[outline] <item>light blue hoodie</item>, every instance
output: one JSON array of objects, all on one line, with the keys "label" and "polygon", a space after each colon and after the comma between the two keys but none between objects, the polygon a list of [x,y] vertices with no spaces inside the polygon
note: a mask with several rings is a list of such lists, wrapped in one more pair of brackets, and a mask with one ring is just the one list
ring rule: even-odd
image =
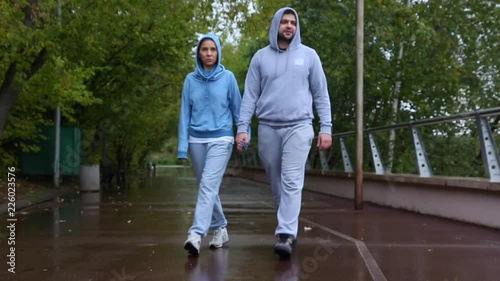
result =
[{"label": "light blue hoodie", "polygon": [[[189,136],[200,138],[214,138],[226,136],[234,136],[233,125],[233,120],[238,121],[241,102],[241,95],[234,74],[225,68],[221,63],[222,55],[220,43],[218,37],[212,34],[206,34],[199,41],[196,50],[196,66],[195,70],[186,76],[183,87],[178,132],[179,137],[178,152],[178,158],[187,158]],[[198,55],[201,42],[207,38],[215,42],[217,49],[217,64],[209,71],[204,71],[202,63]]]},{"label": "light blue hoodie", "polygon": [[[299,19],[296,11],[288,7],[280,9],[275,13],[269,33],[269,45],[257,51],[253,57],[246,77],[244,94],[241,107],[240,118],[238,124],[238,132],[246,132],[254,112],[260,123],[272,126],[288,126],[303,123],[311,123],[314,117],[312,105],[313,101],[320,120],[320,133],[331,134],[331,110],[326,78],[319,57],[314,49],[301,44]],[[296,32],[290,44],[286,50],[280,50],[278,46],[278,34],[281,18],[286,10],[294,11],[296,18]]]}]

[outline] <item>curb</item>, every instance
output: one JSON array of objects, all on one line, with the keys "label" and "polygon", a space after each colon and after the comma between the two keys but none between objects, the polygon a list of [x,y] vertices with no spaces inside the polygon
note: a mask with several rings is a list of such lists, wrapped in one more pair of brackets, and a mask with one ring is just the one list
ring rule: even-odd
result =
[{"label": "curb", "polygon": [[[15,210],[17,211],[24,208],[29,207],[45,202],[49,201],[54,198],[58,196],[65,195],[70,193],[74,190],[70,188],[62,188],[64,189],[59,189],[35,196],[25,198],[18,200],[16,200],[15,205]],[[0,206],[0,215],[6,214],[8,211],[8,203],[2,203]]]}]

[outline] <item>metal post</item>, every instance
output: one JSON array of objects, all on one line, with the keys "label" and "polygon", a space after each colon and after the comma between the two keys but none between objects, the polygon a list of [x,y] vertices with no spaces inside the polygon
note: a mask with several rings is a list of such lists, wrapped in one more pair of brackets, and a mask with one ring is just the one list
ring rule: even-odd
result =
[{"label": "metal post", "polygon": [[420,177],[431,177],[433,173],[430,165],[430,161],[428,159],[426,151],[419,132],[418,128],[414,126],[410,126],[412,133],[415,150],[415,153],[417,161],[419,173]]},{"label": "metal post", "polygon": [[251,154],[253,162],[253,167],[258,167],[257,154],[256,156],[257,152],[254,150],[252,150]]},{"label": "metal post", "polygon": [[322,172],[328,171],[330,170],[326,156],[326,153],[323,151],[319,151],[320,160],[321,164]]},{"label": "metal post", "polygon": [[363,47],[364,27],[363,23],[364,19],[364,0],[356,0],[356,55],[357,53],[356,62],[356,161],[355,184],[355,210],[363,210]]},{"label": "metal post", "polygon": [[370,145],[372,156],[373,161],[376,174],[380,174],[382,175],[386,173],[385,170],[384,166],[381,159],[377,144],[376,143],[375,139],[372,133],[368,133],[368,134]]},{"label": "metal post", "polygon": [[477,117],[477,120],[476,120],[479,131],[481,150],[485,171],[487,176],[489,176],[491,182],[500,182],[500,156],[497,151],[495,139],[488,121],[486,117]]},{"label": "metal post", "polygon": [[[54,163],[53,184],[55,188],[59,188],[60,176],[60,142],[60,131],[61,115],[59,106],[57,106],[55,112],[55,136]],[[60,0],[58,0],[58,14],[59,20],[60,22],[61,12],[61,5]]]},{"label": "metal post", "polygon": [[53,183],[55,188],[59,188],[59,182],[60,173],[59,169],[60,159],[59,161],[60,155],[60,110],[58,106],[55,111],[55,142],[54,165]]},{"label": "metal post", "polygon": [[340,141],[342,157],[343,157],[344,171],[347,173],[352,173],[353,171],[348,152],[343,139],[344,138],[340,137],[339,140]]}]

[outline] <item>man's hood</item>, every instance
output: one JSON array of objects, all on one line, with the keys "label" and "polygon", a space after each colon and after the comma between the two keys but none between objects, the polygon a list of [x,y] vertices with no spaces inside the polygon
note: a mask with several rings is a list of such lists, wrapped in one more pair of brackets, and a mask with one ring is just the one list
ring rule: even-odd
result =
[{"label": "man's hood", "polygon": [[278,10],[273,17],[271,27],[269,32],[269,36],[270,46],[274,49],[279,50],[278,41],[278,33],[281,19],[285,11],[290,10],[295,14],[296,20],[296,31],[294,36],[288,48],[293,49],[297,48],[301,43],[300,31],[299,18],[297,12],[293,8],[285,7]]}]

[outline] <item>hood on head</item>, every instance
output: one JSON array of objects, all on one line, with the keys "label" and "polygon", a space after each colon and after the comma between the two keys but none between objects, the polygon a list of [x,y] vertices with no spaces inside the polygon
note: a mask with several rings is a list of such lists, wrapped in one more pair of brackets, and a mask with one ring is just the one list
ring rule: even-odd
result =
[{"label": "hood on head", "polygon": [[281,19],[285,11],[289,10],[293,12],[295,15],[297,23],[296,24],[296,32],[289,46],[290,50],[294,48],[301,44],[300,30],[299,19],[297,12],[292,8],[288,7],[285,7],[278,10],[273,17],[271,27],[269,32],[269,36],[270,46],[274,49],[279,50],[278,43],[278,33]]},{"label": "hood on head", "polygon": [[[199,39],[198,44],[196,48],[195,63],[196,61],[196,68],[195,72],[199,75],[206,79],[212,78],[216,78],[224,69],[223,65],[220,63],[222,58],[221,46],[219,39],[216,35],[212,34],[205,34]],[[217,61],[213,68],[209,71],[205,71],[203,68],[203,64],[201,60],[198,55],[199,54],[199,50],[201,43],[206,39],[210,39],[215,43],[217,50]]]}]

